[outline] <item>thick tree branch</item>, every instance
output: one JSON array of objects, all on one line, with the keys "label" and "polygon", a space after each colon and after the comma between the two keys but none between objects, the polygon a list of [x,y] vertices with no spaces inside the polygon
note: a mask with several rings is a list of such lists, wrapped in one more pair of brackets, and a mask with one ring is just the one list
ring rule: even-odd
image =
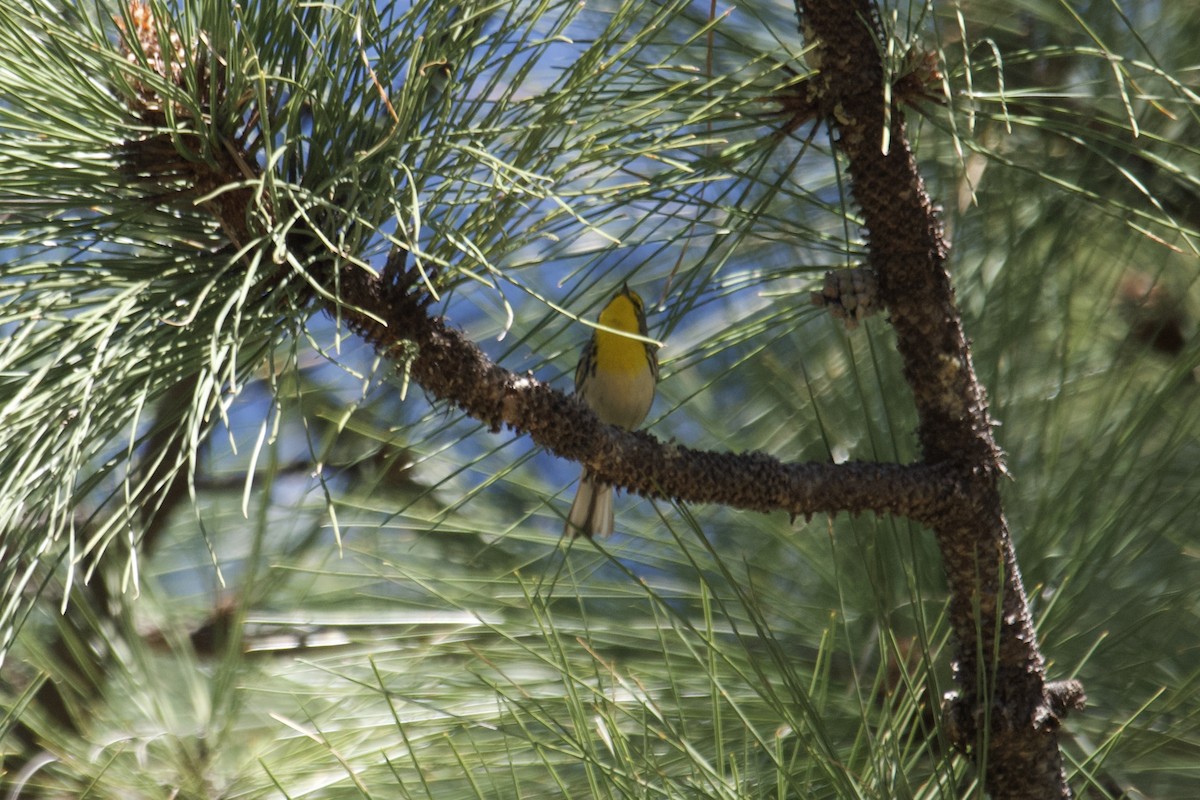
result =
[{"label": "thick tree branch", "polygon": [[786,463],[761,452],[738,454],[697,450],[659,440],[645,432],[628,432],[604,424],[581,402],[530,376],[513,373],[490,361],[470,339],[429,313],[418,274],[404,272],[393,259],[380,278],[350,266],[340,275],[341,303],[329,307],[382,353],[404,362],[411,379],[434,398],[452,403],[496,431],[505,426],[529,435],[535,443],[562,457],[582,463],[602,479],[643,496],[722,505],[761,512],[783,510],[797,517],[836,512],[894,514],[918,520],[932,520],[946,507],[961,503],[964,496],[947,468],[936,465]]},{"label": "thick tree branch", "polygon": [[918,414],[918,435],[926,463],[952,468],[966,491],[961,503],[945,506],[928,523],[937,536],[951,593],[950,616],[956,636],[956,676],[961,691],[947,718],[953,738],[986,766],[985,786],[996,798],[1069,797],[1056,734],[1062,712],[1081,703],[1077,686],[1070,704],[1046,688],[1044,668],[996,485],[1004,466],[991,431],[984,390],[977,381],[945,264],[947,249],[940,224],[909,147],[902,108],[884,106],[883,32],[870,0],[797,0],[802,30],[814,53],[815,75],[808,81],[809,101],[836,130],[838,146],[847,158],[853,195],[862,210],[869,236],[869,264],[876,272],[881,299],[888,310]]}]

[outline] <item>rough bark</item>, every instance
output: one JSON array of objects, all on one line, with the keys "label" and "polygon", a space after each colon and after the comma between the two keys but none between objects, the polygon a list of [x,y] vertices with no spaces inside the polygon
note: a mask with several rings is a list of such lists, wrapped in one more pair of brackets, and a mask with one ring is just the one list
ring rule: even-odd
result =
[{"label": "rough bark", "polygon": [[944,506],[957,504],[961,489],[942,466],[865,463],[784,463],[762,452],[736,453],[703,451],[659,440],[647,432],[629,432],[602,424],[582,402],[528,375],[518,375],[489,360],[468,337],[428,312],[428,299],[418,274],[396,266],[402,259],[396,256],[380,278],[355,267],[344,268],[337,283],[341,296],[328,306],[379,351],[399,361],[411,380],[436,400],[450,402],[496,431],[506,426],[525,435],[554,454],[583,464],[602,480],[643,496],[722,505],[761,512],[784,510],[796,517],[836,512],[895,514],[921,521],[930,519]]},{"label": "rough bark", "polygon": [[881,301],[887,309],[919,417],[918,435],[925,464],[950,468],[964,494],[925,521],[937,536],[951,596],[950,617],[955,635],[955,667],[959,693],[945,709],[952,739],[986,767],[985,786],[994,798],[1070,797],[1056,734],[1065,709],[1083,702],[1078,685],[1049,687],[996,483],[1004,473],[1001,453],[994,440],[984,390],[976,378],[946,265],[947,247],[938,216],[926,190],[908,142],[903,110],[897,103],[885,108],[884,34],[869,0],[796,0],[801,25],[816,73],[807,82],[808,101],[818,118],[828,122],[847,161],[853,196],[861,209],[868,235],[869,265],[876,273]]}]

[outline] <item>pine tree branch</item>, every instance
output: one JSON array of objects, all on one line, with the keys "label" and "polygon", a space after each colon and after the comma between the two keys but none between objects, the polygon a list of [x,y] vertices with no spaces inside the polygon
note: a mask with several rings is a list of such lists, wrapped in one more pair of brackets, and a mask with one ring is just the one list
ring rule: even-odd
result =
[{"label": "pine tree branch", "polygon": [[395,254],[380,278],[356,267],[344,267],[339,280],[340,302],[329,300],[329,311],[340,316],[380,352],[400,362],[400,368],[432,398],[453,404],[496,431],[509,426],[560,457],[580,462],[602,480],[647,497],[716,504],[760,512],[783,510],[796,517],[836,512],[894,514],[920,521],[932,519],[961,500],[961,491],[943,466],[864,463],[784,463],[762,452],[739,454],[698,450],[659,440],[647,432],[628,432],[602,423],[582,402],[530,376],[513,373],[490,361],[471,340],[430,313],[420,274],[398,268]]},{"label": "pine tree branch", "polygon": [[998,490],[998,478],[1005,473],[1001,454],[992,435],[985,394],[976,377],[946,267],[947,246],[937,214],[918,171],[907,137],[904,115],[898,103],[885,107],[884,33],[870,0],[797,0],[804,39],[815,49],[811,61],[817,72],[809,82],[809,99],[836,131],[837,145],[847,158],[853,196],[860,206],[869,236],[869,264],[876,273],[880,296],[889,313],[919,418],[918,435],[926,464],[952,468],[965,492],[960,503],[943,506],[928,522],[937,537],[951,593],[950,616],[956,639],[955,672],[960,691],[946,717],[952,738],[986,768],[985,787],[995,798],[1070,797],[1057,738],[1061,715],[1082,703],[1082,689],[1074,684],[1067,693],[1050,691]]},{"label": "pine tree branch", "polygon": [[[602,424],[582,402],[526,375],[516,375],[489,360],[467,337],[430,312],[429,276],[409,266],[405,249],[395,248],[380,274],[339,262],[329,251],[312,252],[305,244],[323,239],[311,215],[298,213],[287,237],[298,263],[307,263],[308,295],[391,359],[434,399],[454,404],[495,431],[507,425],[559,456],[579,462],[604,481],[648,497],[717,504],[763,512],[783,510],[795,517],[837,512],[894,514],[925,522],[960,502],[962,489],[944,466],[855,463],[786,464],[764,453],[737,454],[701,451],[661,441],[644,432],[630,433]],[[250,220],[269,230],[294,210],[255,205],[254,193],[240,184],[260,178],[257,157],[248,147],[248,129],[221,139],[208,159],[191,161],[178,157],[179,143],[166,133],[127,142],[122,151],[124,170],[185,205],[197,194],[218,198],[204,203],[232,245],[240,249],[257,234]],[[166,101],[150,90],[134,104],[139,113],[161,127]],[[160,51],[159,32],[151,15],[134,29],[143,50]],[[205,84],[215,80],[203,72]],[[164,71],[162,78],[179,82]]]}]

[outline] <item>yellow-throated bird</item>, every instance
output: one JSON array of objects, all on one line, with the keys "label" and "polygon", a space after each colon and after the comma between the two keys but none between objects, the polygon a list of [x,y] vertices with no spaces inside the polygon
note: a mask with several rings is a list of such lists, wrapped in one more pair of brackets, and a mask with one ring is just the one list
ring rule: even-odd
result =
[{"label": "yellow-throated bird", "polygon": [[[575,381],[576,392],[603,422],[629,430],[636,428],[646,418],[652,403],[659,371],[654,344],[597,328],[585,349],[576,370]],[[613,488],[590,477],[585,467],[567,520],[566,532],[576,535],[609,536],[614,530]],[[625,285],[600,312],[598,323],[604,327],[632,334],[647,335],[644,307],[640,296]]]}]

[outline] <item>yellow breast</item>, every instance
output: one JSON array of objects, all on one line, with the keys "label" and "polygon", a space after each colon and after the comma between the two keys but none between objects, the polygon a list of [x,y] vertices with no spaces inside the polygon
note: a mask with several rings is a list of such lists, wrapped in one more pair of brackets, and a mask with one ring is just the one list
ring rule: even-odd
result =
[{"label": "yellow breast", "polygon": [[[599,372],[620,373],[636,372],[649,369],[647,362],[646,344],[642,341],[601,330],[596,330],[596,367]],[[638,313],[633,300],[626,295],[618,295],[599,316],[599,323],[606,327],[635,334],[641,333]]]}]

